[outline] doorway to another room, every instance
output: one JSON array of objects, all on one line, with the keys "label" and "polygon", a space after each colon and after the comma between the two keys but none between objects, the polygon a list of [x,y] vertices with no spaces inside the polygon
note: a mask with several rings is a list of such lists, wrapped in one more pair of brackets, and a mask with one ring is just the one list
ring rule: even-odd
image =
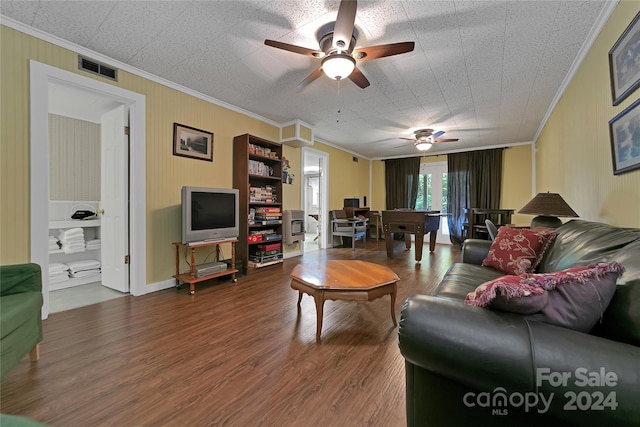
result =
[{"label": "doorway to another room", "polygon": [[305,213],[305,239],[303,245],[303,253],[307,253],[326,248],[327,244],[327,221],[326,217],[327,209],[327,179],[328,157],[327,153],[305,147],[302,150],[302,164],[303,174],[302,195],[301,199],[303,204],[302,209]]},{"label": "doorway to another room", "polygon": [[[31,260],[41,266],[43,273],[43,319],[51,313],[92,304],[128,294],[142,295],[146,284],[145,263],[146,256],[144,203],[134,202],[133,195],[144,195],[144,163],[129,162],[129,158],[144,158],[144,96],[82,76],[32,61],[31,72]],[[75,211],[84,211],[95,214],[81,220],[71,218]],[[130,149],[129,142],[139,145]],[[137,259],[136,263],[128,263],[131,258]]]}]

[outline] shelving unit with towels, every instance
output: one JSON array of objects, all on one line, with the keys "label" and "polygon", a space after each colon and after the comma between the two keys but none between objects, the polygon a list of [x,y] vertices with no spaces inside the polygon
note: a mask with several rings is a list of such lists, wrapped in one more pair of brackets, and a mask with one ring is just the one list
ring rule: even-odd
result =
[{"label": "shelving unit with towels", "polygon": [[[69,231],[78,236],[82,236],[83,241],[82,250],[75,248],[71,251],[65,251],[63,247],[54,250],[49,244],[49,261],[50,265],[66,264],[81,261],[97,261],[99,266],[101,259],[101,247],[99,243],[101,226],[101,220],[97,218],[82,220],[75,220],[70,218],[75,210],[92,208],[95,212],[99,207],[99,202],[95,201],[49,201],[49,239],[54,238],[59,240],[60,236]],[[49,279],[49,291],[57,290],[101,281],[101,271],[96,274],[81,275],[85,277],[70,277],[61,281]],[[74,233],[73,229],[81,229],[82,233]],[[87,246],[87,242],[97,242]]]}]

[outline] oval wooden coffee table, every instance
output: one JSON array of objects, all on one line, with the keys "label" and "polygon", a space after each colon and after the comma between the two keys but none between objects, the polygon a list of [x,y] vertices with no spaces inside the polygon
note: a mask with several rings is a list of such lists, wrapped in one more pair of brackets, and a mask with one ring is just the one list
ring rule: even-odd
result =
[{"label": "oval wooden coffee table", "polygon": [[323,264],[306,265],[302,264],[297,265],[290,274],[291,280],[291,288],[299,292],[298,305],[299,308],[303,293],[306,293],[314,298],[316,307],[317,318],[316,340],[319,344],[322,326],[324,300],[372,301],[385,295],[390,295],[391,301],[391,315],[394,325],[397,326],[395,311],[395,303],[397,291],[397,283],[400,279],[394,272],[385,266],[357,260],[330,260]]}]

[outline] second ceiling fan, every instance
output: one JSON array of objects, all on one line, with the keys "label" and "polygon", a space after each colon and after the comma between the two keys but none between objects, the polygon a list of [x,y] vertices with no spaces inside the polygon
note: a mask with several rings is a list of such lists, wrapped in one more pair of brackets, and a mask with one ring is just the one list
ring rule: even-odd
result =
[{"label": "second ceiling fan", "polygon": [[308,48],[267,39],[264,43],[269,46],[312,57],[322,59],[321,66],[311,73],[301,82],[297,85],[297,89],[302,89],[322,75],[323,71],[328,77],[337,80],[348,78],[361,88],[369,87],[370,83],[355,64],[360,62],[414,51],[415,42],[403,42],[360,48],[356,49],[355,21],[357,6],[357,0],[342,0],[339,7],[338,12],[333,30],[321,35],[319,39],[320,50]]},{"label": "second ceiling fan", "polygon": [[460,139],[444,138],[438,138],[446,132],[440,131],[434,133],[434,129],[419,129],[414,132],[414,138],[400,138],[406,140],[413,141],[416,148],[421,151],[426,151],[430,149],[434,143],[451,142],[455,142]]}]

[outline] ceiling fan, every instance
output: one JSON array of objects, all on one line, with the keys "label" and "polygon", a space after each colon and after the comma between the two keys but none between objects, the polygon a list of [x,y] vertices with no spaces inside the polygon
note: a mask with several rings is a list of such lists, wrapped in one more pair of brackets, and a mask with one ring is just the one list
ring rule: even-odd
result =
[{"label": "ceiling fan", "polygon": [[355,64],[360,62],[414,51],[415,42],[403,42],[360,48],[355,48],[357,37],[357,31],[354,26],[357,7],[357,0],[342,0],[339,7],[335,23],[332,29],[319,37],[319,50],[312,49],[267,39],[264,43],[269,46],[307,56],[322,59],[321,66],[310,74],[301,82],[297,85],[297,89],[302,89],[322,75],[322,73],[335,80],[340,80],[348,78],[361,88],[367,88],[371,84]]},{"label": "ceiling fan", "polygon": [[434,133],[434,129],[419,129],[414,132],[414,138],[400,138],[406,140],[413,141],[416,148],[421,151],[426,151],[430,149],[434,143],[451,142],[455,142],[460,139],[455,139],[437,138],[445,133],[444,131],[439,131]]}]

